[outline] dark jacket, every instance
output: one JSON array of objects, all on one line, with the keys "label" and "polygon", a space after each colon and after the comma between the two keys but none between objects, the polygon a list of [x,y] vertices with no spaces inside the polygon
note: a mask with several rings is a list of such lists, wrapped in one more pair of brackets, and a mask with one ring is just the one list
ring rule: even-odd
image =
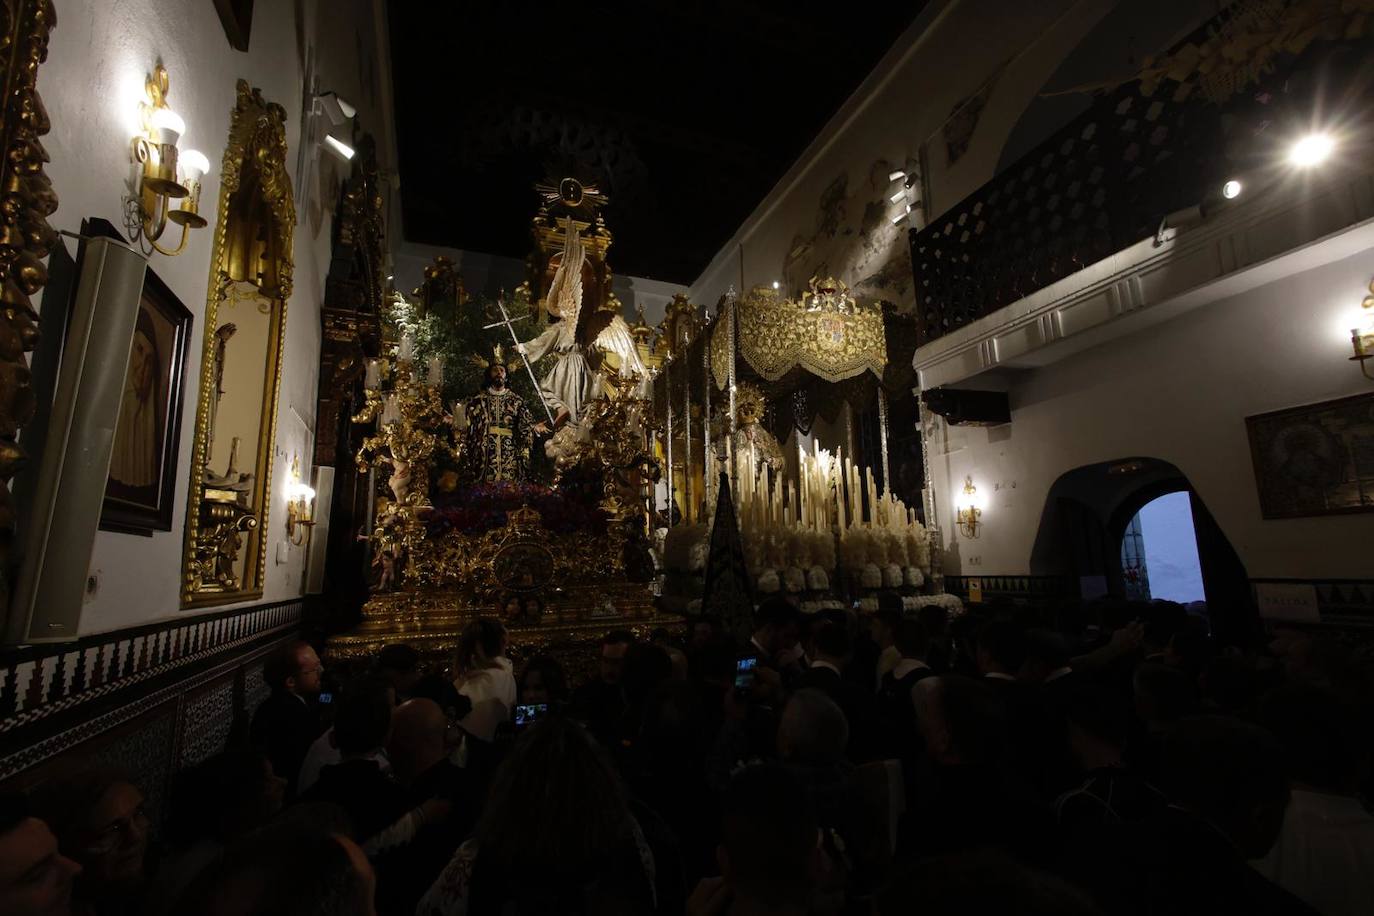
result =
[{"label": "dark jacket", "polygon": [[817,689],[827,694],[843,711],[848,722],[850,736],[847,755],[852,762],[860,763],[882,759],[891,753],[890,742],[879,714],[876,695],[844,679],[837,672],[825,666],[813,666],[803,673],[796,682],[796,689]]},{"label": "dark jacket", "polygon": [[250,742],[268,757],[277,776],[288,781],[287,796],[294,796],[302,762],[311,745],[323,731],[315,708],[299,696],[285,691],[276,691],[255,710],[250,729]]},{"label": "dark jacket", "polygon": [[393,824],[414,807],[404,788],[391,778],[373,758],[358,758],[325,767],[315,785],[301,797],[303,801],[333,803],[344,809],[353,824],[355,840],[361,845]]}]

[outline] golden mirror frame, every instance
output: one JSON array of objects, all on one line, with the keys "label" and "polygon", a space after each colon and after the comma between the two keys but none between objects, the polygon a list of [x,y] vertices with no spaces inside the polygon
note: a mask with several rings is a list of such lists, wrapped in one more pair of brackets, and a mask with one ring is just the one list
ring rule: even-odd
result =
[{"label": "golden mirror frame", "polygon": [[[239,79],[228,141],[222,160],[218,213],[212,251],[203,334],[201,370],[187,509],[181,601],[184,608],[239,602],[262,597],[267,550],[266,512],[270,511],[272,475],[287,305],[293,281],[292,240],[296,218],[291,181],[286,168],[287,146],[284,107],[264,100],[260,91]],[[233,282],[255,275],[260,293],[274,304],[265,365],[267,372],[255,464],[258,486],[250,507],[232,506],[207,494],[204,481],[210,446],[207,429],[215,385],[213,360],[205,356],[214,350],[219,306]],[[247,166],[255,174],[271,227],[266,259],[258,269],[246,264],[228,263],[236,256],[229,243],[227,225],[234,195],[238,192]],[[203,557],[210,548],[232,549],[231,565],[243,543],[238,533],[256,531],[256,543],[237,588],[225,588],[203,579]],[[212,546],[207,539],[222,533],[223,540]]]}]

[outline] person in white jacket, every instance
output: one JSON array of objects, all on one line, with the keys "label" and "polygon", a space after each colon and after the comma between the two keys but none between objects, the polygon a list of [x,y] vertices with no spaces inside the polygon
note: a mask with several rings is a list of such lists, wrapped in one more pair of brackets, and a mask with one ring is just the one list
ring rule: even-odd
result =
[{"label": "person in white jacket", "polygon": [[491,618],[480,618],[467,624],[460,637],[455,664],[455,688],[472,702],[472,710],[458,722],[469,736],[490,743],[500,723],[509,719],[516,702],[517,689],[511,662],[505,655],[509,637],[501,622]]}]

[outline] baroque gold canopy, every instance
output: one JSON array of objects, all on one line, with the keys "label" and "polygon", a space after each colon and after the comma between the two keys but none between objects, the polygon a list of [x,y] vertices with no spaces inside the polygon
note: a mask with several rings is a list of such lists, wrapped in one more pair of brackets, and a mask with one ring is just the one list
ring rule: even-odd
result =
[{"label": "baroque gold canopy", "polygon": [[[738,334],[737,341],[738,354],[763,380],[776,381],[797,367],[829,382],[839,382],[870,371],[880,378],[888,361],[882,310],[858,305],[841,282],[832,279],[811,281],[811,290],[799,301],[783,298],[775,291],[758,287],[727,308],[737,309]],[[716,322],[710,342],[710,366],[717,386],[724,389],[728,383],[730,348],[729,320]]]}]

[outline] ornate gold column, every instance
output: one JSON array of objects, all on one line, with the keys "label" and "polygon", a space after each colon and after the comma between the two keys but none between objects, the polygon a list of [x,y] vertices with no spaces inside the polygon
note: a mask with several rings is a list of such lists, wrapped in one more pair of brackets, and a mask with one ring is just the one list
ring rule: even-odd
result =
[{"label": "ornate gold column", "polygon": [[55,11],[51,0],[0,0],[0,50],[3,54],[3,106],[0,110],[0,211],[0,353],[0,614],[9,601],[10,547],[15,528],[14,509],[8,484],[27,459],[17,442],[19,431],[32,418],[36,405],[25,353],[33,350],[38,343],[37,314],[30,299],[47,283],[46,257],[59,238],[46,219],[57,209],[58,199],[43,169],[48,157],[39,138],[48,133],[51,125],[36,88],[37,70],[47,57],[49,31],[55,26]]}]

